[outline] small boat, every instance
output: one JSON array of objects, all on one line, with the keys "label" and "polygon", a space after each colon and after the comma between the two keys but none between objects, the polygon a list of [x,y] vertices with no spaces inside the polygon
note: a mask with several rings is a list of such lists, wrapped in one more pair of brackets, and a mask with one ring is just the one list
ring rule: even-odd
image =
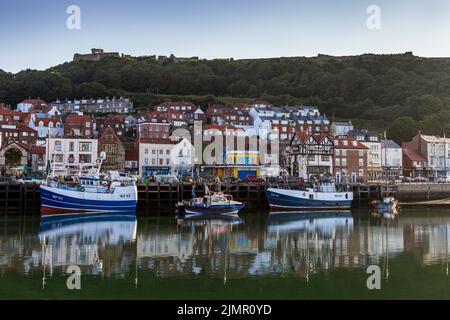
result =
[{"label": "small boat", "polygon": [[338,191],[336,185],[332,182],[322,182],[304,190],[299,190],[283,189],[269,188],[267,191],[267,197],[272,211],[284,212],[289,211],[306,211],[310,210],[314,211],[333,210],[331,211],[342,210],[347,210],[351,208],[353,197],[353,193],[350,191]]},{"label": "small boat", "polygon": [[106,174],[100,174],[100,167],[106,155],[103,152],[95,167],[87,175],[49,175],[45,183],[40,186],[41,198],[41,215],[61,215],[77,213],[105,213],[128,212],[136,213],[137,201],[137,189],[135,180],[132,176],[111,171]]},{"label": "small boat", "polygon": [[400,207],[398,202],[395,198],[391,197],[385,197],[382,202],[380,201],[374,201],[372,202],[372,206],[380,213],[387,214],[391,214],[395,215],[398,214]]},{"label": "small boat", "polygon": [[177,204],[177,209],[180,214],[185,214],[190,215],[194,214],[211,215],[236,215],[246,206],[242,202],[234,201],[232,196],[225,194],[221,192],[217,193],[210,193],[208,189],[204,197],[200,197],[194,198],[188,201],[182,201]]}]

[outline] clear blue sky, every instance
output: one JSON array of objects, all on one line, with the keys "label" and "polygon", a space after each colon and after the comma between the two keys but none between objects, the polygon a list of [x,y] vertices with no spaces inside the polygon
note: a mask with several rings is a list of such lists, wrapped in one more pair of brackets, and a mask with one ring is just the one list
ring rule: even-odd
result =
[{"label": "clear blue sky", "polygon": [[[396,53],[411,51],[420,56],[450,56],[450,1],[446,0],[213,0],[52,0],[15,0],[0,2],[0,69],[13,72],[28,68],[43,69],[71,60],[75,52],[88,53],[93,46],[133,55],[172,54],[179,56],[199,56],[203,58],[247,58],[293,56],[314,56],[319,53],[335,55],[348,55],[366,53]],[[81,8],[82,30],[72,32],[66,28],[67,6],[77,4]],[[366,27],[367,7],[374,4],[381,8],[381,30],[370,30]]]}]

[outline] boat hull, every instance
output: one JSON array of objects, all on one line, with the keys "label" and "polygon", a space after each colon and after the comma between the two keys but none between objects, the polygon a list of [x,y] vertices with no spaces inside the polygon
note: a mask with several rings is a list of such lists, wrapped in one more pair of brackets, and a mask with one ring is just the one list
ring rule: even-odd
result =
[{"label": "boat hull", "polygon": [[272,212],[273,211],[283,212],[294,211],[292,212],[301,211],[323,211],[349,210],[351,207],[353,199],[353,193],[349,192],[336,192],[332,193],[312,192],[295,190],[279,189],[273,189],[271,188],[267,190],[267,197]]},{"label": "boat hull", "polygon": [[110,213],[119,212],[136,213],[137,203],[137,190],[135,186],[116,188],[115,192],[110,194],[82,192],[55,188],[47,186],[40,186],[41,198],[41,215],[45,216],[52,215],[62,215],[78,213],[80,214],[87,213]]},{"label": "boat hull", "polygon": [[180,213],[191,214],[198,214],[215,216],[216,215],[234,215],[238,214],[240,210],[241,210],[246,206],[243,204],[237,204],[239,205],[223,206],[210,206],[204,205],[200,206],[190,206],[182,205],[177,208],[182,212]]}]

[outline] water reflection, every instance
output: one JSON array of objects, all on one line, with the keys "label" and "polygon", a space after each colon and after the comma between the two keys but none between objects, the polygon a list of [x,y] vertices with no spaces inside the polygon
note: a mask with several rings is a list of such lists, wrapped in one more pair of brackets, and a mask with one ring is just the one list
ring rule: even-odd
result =
[{"label": "water reflection", "polygon": [[100,275],[122,274],[128,270],[128,266],[134,261],[135,257],[132,246],[136,238],[136,231],[137,221],[135,216],[118,214],[110,215],[102,214],[98,215],[72,215],[64,217],[42,217],[38,236],[41,246],[41,251],[35,255],[40,258],[42,266],[52,275],[55,268],[63,273],[68,266],[75,265],[81,268],[85,274]]},{"label": "water reflection", "polygon": [[329,274],[335,270],[349,270],[366,268],[369,264],[378,264],[383,267],[384,275],[389,276],[389,264],[401,254],[413,256],[419,265],[429,265],[442,264],[445,274],[448,269],[450,211],[443,210],[427,211],[404,211],[394,220],[371,216],[368,212],[273,214],[246,213],[241,217],[153,217],[137,219],[127,216],[89,216],[44,220],[37,223],[35,219],[0,219],[0,275],[10,270],[26,274],[37,272],[50,276],[56,273],[65,273],[68,266],[77,264],[86,275],[107,277],[124,277],[130,274],[147,273],[161,277],[194,277],[204,275],[226,279],[243,277],[276,276],[292,275],[308,279],[315,274]]}]

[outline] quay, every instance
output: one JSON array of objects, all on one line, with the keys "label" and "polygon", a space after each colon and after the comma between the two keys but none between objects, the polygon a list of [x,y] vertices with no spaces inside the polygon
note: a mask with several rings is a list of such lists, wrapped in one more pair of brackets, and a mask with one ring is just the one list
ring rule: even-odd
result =
[{"label": "quay", "polygon": [[[348,186],[353,190],[354,196],[353,207],[358,208],[367,208],[372,200],[379,200],[387,196],[396,197],[403,205],[450,205],[450,184],[357,184]],[[173,213],[177,202],[192,198],[193,185],[188,183],[172,184],[149,183],[138,185],[138,213],[143,214],[155,213],[166,214]],[[0,212],[16,214],[37,214],[40,210],[40,197],[39,184],[23,184],[1,183],[0,188]],[[212,184],[206,184],[211,191],[221,191],[231,195],[237,200],[247,203],[247,209],[255,209],[268,210],[268,205],[266,194],[267,187],[295,189],[295,186],[284,182],[262,184],[242,183]],[[204,185],[197,185],[195,189],[196,196],[204,196]]]},{"label": "quay", "polygon": [[[349,185],[354,194],[353,207],[358,208],[368,208],[372,200],[380,200],[386,197],[395,197],[404,205],[411,205],[450,206],[450,184],[361,184]],[[188,183],[173,184],[149,183],[138,185],[138,212],[142,214],[154,213],[169,214],[173,213],[177,202],[192,198],[192,184]],[[41,206],[39,184],[21,184],[1,183],[0,188],[0,212],[16,214],[38,214]],[[237,200],[247,204],[247,209],[264,210],[268,209],[266,194],[267,188],[283,188],[296,189],[292,184],[280,182],[266,184],[248,183],[206,184],[211,191],[221,191],[231,195]],[[205,185],[197,185],[195,189],[196,196],[203,196],[205,192]]]}]

